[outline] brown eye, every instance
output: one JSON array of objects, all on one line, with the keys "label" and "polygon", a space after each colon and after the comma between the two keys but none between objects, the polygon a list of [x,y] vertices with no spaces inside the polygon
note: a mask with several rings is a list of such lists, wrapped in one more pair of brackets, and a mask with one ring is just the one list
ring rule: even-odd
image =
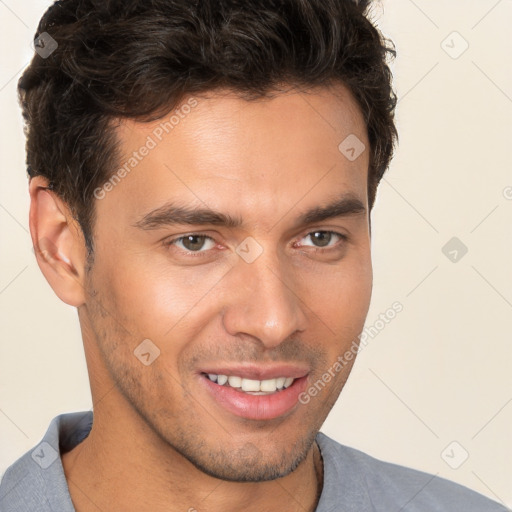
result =
[{"label": "brown eye", "polygon": [[[313,242],[313,247],[321,248],[330,247],[334,247],[336,244],[336,237],[341,240],[346,240],[346,236],[336,232],[330,231],[316,231],[308,234],[304,239],[310,238]],[[335,243],[331,243],[333,239]],[[311,245],[309,244],[302,244],[305,245]]]},{"label": "brown eye", "polygon": [[[170,246],[175,246],[179,249],[183,249],[184,251],[195,252],[206,252],[206,250],[213,248],[215,245],[215,241],[210,237],[206,235],[200,234],[189,234],[176,238],[166,243]],[[210,241],[211,244],[212,245],[205,250],[201,250],[205,247],[205,242]]]},{"label": "brown eye", "polygon": [[331,232],[321,231],[311,233],[312,239],[315,243],[321,247],[327,246],[329,243],[332,237],[332,233]]}]

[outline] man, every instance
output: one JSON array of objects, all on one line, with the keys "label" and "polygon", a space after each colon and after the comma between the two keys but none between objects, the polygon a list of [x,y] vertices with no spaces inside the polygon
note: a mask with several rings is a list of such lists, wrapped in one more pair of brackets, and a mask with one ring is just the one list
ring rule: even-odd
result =
[{"label": "man", "polygon": [[36,34],[37,55],[18,83],[27,128],[27,161],[30,178],[30,228],[39,266],[58,297],[78,310],[95,411],[61,415],[53,420],[43,441],[6,471],[0,487],[1,511],[318,511],[504,511],[503,507],[464,487],[427,474],[380,461],[318,433],[344,385],[354,362],[350,350],[362,331],[370,300],[372,284],[369,217],[379,181],[390,162],[396,137],[393,118],[396,101],[386,60],[393,50],[366,17],[367,3],[342,0],[293,0],[261,2],[158,0],[61,0],[46,12]]}]

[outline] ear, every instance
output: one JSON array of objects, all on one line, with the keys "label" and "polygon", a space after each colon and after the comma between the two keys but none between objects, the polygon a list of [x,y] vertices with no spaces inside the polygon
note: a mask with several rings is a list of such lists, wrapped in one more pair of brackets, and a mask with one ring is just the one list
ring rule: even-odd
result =
[{"label": "ear", "polygon": [[84,277],[84,271],[86,260],[86,253],[85,240],[78,222],[74,219],[67,205],[52,191],[48,189],[49,183],[47,179],[41,176],[32,177],[29,184],[30,202],[29,224],[32,241],[38,265],[51,287],[59,298],[67,304],[78,307],[85,303]]}]

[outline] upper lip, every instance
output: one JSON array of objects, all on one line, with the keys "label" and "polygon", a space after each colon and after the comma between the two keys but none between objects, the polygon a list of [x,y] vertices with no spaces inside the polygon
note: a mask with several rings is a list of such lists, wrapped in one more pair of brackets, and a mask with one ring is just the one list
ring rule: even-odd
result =
[{"label": "upper lip", "polygon": [[226,365],[220,366],[214,365],[200,369],[200,373],[220,375],[237,376],[243,378],[255,380],[265,380],[282,377],[300,378],[306,376],[309,372],[309,368],[301,365],[280,363],[281,364],[271,364],[259,365],[251,364],[231,366]]}]

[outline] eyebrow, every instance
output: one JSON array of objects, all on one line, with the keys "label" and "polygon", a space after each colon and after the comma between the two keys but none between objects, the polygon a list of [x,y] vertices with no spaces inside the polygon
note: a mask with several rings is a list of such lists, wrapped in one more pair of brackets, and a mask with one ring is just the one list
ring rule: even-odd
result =
[{"label": "eyebrow", "polygon": [[[236,217],[221,212],[206,208],[183,206],[170,202],[151,211],[135,222],[132,226],[144,230],[151,230],[178,225],[208,225],[223,226],[229,228],[240,228],[243,224],[243,220],[240,216]],[[324,206],[316,206],[300,214],[293,225],[298,226],[311,224],[335,218],[357,215],[366,213],[366,209],[363,203],[355,196],[348,194]]]}]

